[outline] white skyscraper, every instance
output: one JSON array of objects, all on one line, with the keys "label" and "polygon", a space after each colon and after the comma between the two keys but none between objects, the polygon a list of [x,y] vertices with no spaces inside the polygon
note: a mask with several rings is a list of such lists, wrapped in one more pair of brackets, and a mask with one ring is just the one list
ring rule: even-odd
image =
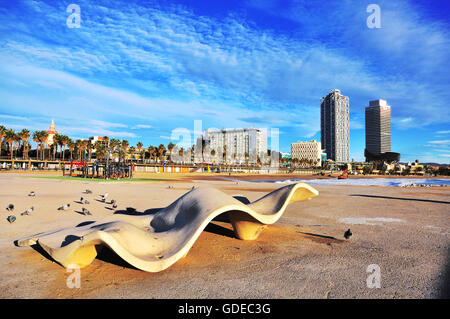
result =
[{"label": "white skyscraper", "polygon": [[340,94],[340,90],[334,89],[326,96],[321,99],[321,140],[322,146],[326,153],[328,159],[331,159],[337,162],[350,162],[349,149],[349,98]]}]

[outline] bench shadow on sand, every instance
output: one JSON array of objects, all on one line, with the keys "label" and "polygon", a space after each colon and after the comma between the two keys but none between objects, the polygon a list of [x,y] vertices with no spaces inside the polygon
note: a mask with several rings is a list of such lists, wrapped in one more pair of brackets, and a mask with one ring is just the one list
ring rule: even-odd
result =
[{"label": "bench shadow on sand", "polygon": [[390,199],[401,200],[414,201],[418,201],[434,203],[445,204],[450,204],[450,202],[434,200],[425,199],[409,198],[399,197],[381,196],[377,195],[359,194],[352,194],[348,196],[363,197],[371,198]]}]

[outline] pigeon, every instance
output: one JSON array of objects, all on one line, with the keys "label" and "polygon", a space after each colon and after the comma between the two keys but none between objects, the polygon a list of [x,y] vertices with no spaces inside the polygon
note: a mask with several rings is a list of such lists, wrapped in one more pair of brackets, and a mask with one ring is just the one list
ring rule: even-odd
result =
[{"label": "pigeon", "polygon": [[6,209],[8,211],[13,211],[14,209],[14,205],[13,204],[9,204]]},{"label": "pigeon", "polygon": [[7,217],[7,220],[9,223],[13,223],[16,219],[16,217],[12,215],[11,215]]},{"label": "pigeon", "polygon": [[82,209],[82,213],[85,215],[92,215],[89,211],[89,210],[83,207]]},{"label": "pigeon", "polygon": [[109,194],[107,193],[103,194],[105,195],[101,195],[102,197],[102,202],[105,202],[107,197],[108,197]]},{"label": "pigeon", "polygon": [[92,191],[88,189],[86,189],[85,192],[87,194],[92,194]]},{"label": "pigeon", "polygon": [[21,216],[27,215],[31,214],[34,210],[34,207],[33,206],[27,209],[27,210],[22,213],[21,212]]},{"label": "pigeon", "polygon": [[28,196],[33,197],[35,196],[35,192],[33,191],[31,191],[28,195]]},{"label": "pigeon", "polygon": [[352,233],[350,229],[349,229],[344,233],[344,237],[348,240],[352,235]]},{"label": "pigeon", "polygon": [[58,208],[58,210],[67,210],[70,206],[70,204],[64,204],[64,205]]}]

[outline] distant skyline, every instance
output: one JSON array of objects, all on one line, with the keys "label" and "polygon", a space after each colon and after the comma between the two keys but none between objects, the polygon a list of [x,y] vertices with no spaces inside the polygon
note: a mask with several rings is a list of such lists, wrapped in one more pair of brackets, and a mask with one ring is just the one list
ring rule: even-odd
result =
[{"label": "distant skyline", "polygon": [[[128,139],[132,145],[141,140],[145,146],[169,143],[172,130],[180,127],[194,131],[194,120],[202,120],[202,128],[279,128],[280,152],[289,152],[291,143],[301,141],[320,140],[320,98],[335,88],[349,98],[350,120],[350,159],[364,160],[365,136],[364,113],[371,100],[384,99],[391,107],[391,150],[401,154],[401,161],[450,163],[450,78],[447,73],[450,57],[450,4],[443,1],[268,1],[264,0],[222,1],[80,1],[12,1],[0,0],[0,124],[12,129],[47,130],[53,118],[58,132],[74,138],[86,138],[94,135]],[[381,9],[381,28],[368,29],[366,7],[375,2]],[[69,28],[66,23],[68,16],[66,9],[71,2],[81,7],[81,28]]]}]

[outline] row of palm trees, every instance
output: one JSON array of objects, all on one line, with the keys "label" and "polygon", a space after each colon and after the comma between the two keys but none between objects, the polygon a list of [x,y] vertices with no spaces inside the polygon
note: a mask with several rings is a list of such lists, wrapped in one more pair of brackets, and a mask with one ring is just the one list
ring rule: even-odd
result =
[{"label": "row of palm trees", "polygon": [[319,159],[313,160],[314,159],[300,158],[294,158],[292,159],[284,159],[280,160],[283,162],[287,161],[290,162],[293,167],[301,167],[303,168],[315,166],[319,163]]},{"label": "row of palm trees", "polygon": [[[66,159],[66,151],[68,150],[70,154],[70,160],[76,159],[79,160],[85,159],[90,161],[94,152],[97,159],[103,159],[107,157],[108,153],[113,157],[118,157],[124,160],[129,154],[132,159],[137,155],[143,160],[148,159],[152,162],[163,161],[167,159],[172,162],[172,154],[176,153],[182,157],[185,152],[184,148],[175,149],[175,144],[170,142],[167,147],[163,144],[156,146],[150,145],[145,149],[143,142],[138,142],[135,146],[131,146],[127,140],[122,140],[111,138],[105,136],[93,143],[91,140],[84,140],[78,139],[74,141],[66,135],[56,134],[53,137],[53,143],[48,143],[48,132],[44,130],[40,131],[36,131],[31,135],[30,131],[26,129],[16,132],[12,128],[8,129],[0,124],[0,155],[2,152],[2,147],[6,144],[12,160],[15,150],[16,158],[21,150],[23,159],[29,159],[28,153],[31,149],[30,136],[36,144],[36,158],[41,160],[48,159],[56,160],[59,159],[63,161]],[[306,159],[280,159],[281,163],[288,161],[294,167],[299,167],[315,166],[318,161]],[[216,151],[212,150],[211,154],[214,158]],[[226,155],[226,147],[223,154]],[[248,154],[246,154],[246,159],[248,158]],[[193,152],[193,148],[189,151]]]},{"label": "row of palm trees", "polygon": [[17,133],[12,129],[8,129],[1,125],[0,126],[0,153],[1,155],[3,143],[7,143],[9,152],[12,160],[14,151],[16,148],[16,152],[22,145],[23,151],[27,152],[31,149],[31,145],[28,141],[30,134],[29,130],[25,129]]},{"label": "row of palm trees", "polygon": [[135,154],[139,154],[142,159],[149,159],[155,161],[163,161],[169,151],[169,156],[175,146],[173,143],[169,143],[167,147],[163,144],[156,146],[150,145],[145,150],[143,142],[138,142],[135,146],[131,146],[127,140],[122,140],[111,138],[105,136],[94,143],[90,140],[86,140],[78,139],[74,141],[66,135],[56,134],[53,137],[53,143],[49,143],[48,136],[48,132],[44,130],[37,130],[31,135],[30,131],[26,129],[17,132],[10,128],[8,129],[0,124],[0,156],[3,150],[7,150],[11,159],[16,158],[21,150],[23,159],[28,159],[31,146],[29,139],[36,143],[36,158],[41,160],[48,159],[56,160],[59,159],[64,161],[66,158],[66,151],[68,150],[70,154],[70,160],[77,159],[79,160],[84,159],[91,160],[94,152],[97,159],[104,159],[109,152],[113,157],[119,157],[125,159],[129,154],[133,158]]}]

